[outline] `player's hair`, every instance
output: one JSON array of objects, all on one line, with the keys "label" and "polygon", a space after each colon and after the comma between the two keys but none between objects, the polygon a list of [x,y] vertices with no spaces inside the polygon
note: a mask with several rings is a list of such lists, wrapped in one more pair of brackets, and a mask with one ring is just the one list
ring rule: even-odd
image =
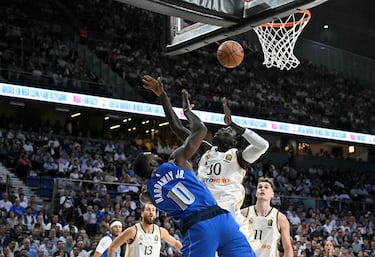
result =
[{"label": "player's hair", "polygon": [[141,204],[141,210],[142,212],[145,211],[145,207],[148,205],[153,205],[154,207],[154,204],[152,203],[143,203],[145,204]]},{"label": "player's hair", "polygon": [[265,177],[261,177],[258,179],[258,183],[262,182],[266,182],[270,184],[273,190],[275,190],[274,179],[272,178]]},{"label": "player's hair", "polygon": [[140,177],[142,178],[146,178],[147,179],[151,177],[151,173],[152,171],[149,164],[150,160],[148,159],[150,158],[149,154],[144,153],[140,153],[135,159],[133,163],[133,169],[135,173],[136,174]]}]

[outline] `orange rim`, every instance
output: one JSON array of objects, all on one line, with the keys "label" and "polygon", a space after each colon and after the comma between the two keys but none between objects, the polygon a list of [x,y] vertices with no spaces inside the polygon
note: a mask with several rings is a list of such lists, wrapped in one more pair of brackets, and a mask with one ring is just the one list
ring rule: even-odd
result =
[{"label": "orange rim", "polygon": [[291,27],[302,24],[308,22],[311,17],[311,12],[308,10],[301,10],[297,12],[306,15],[303,19],[296,21],[289,22],[285,23],[266,23],[259,26],[261,27],[273,27],[277,28],[282,27]]}]

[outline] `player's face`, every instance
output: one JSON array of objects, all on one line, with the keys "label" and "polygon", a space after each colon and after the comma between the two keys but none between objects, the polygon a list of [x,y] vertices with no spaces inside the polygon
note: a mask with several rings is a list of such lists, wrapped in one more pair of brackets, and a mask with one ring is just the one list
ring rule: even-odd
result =
[{"label": "player's face", "polygon": [[256,196],[258,199],[261,198],[266,199],[270,199],[274,196],[274,192],[272,186],[267,182],[259,182],[257,187]]},{"label": "player's face", "polygon": [[228,147],[234,147],[235,138],[237,134],[236,133],[231,127],[226,127],[218,130],[214,135],[213,140],[213,144],[216,145],[221,146],[219,145],[224,145]]},{"label": "player's face", "polygon": [[144,209],[141,214],[141,216],[144,222],[148,224],[153,224],[155,222],[156,216],[156,208],[155,206],[151,204],[147,204],[144,208]]},{"label": "player's face", "polygon": [[134,165],[134,170],[137,176],[139,181],[143,184],[147,181],[146,180],[150,178],[155,168],[160,165],[161,161],[162,161],[160,157],[156,155],[149,152],[145,152],[145,153],[139,155],[136,159]]},{"label": "player's face", "polygon": [[122,225],[115,225],[111,227],[110,230],[111,234],[115,237],[117,237],[122,231]]}]

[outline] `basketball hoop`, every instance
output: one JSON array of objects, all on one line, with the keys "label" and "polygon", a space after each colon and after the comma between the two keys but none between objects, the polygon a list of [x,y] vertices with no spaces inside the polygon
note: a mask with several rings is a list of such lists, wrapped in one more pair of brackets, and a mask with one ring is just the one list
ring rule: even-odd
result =
[{"label": "basketball hoop", "polygon": [[276,67],[281,70],[285,69],[289,70],[292,68],[296,68],[300,63],[293,53],[295,44],[299,36],[311,17],[311,14],[309,10],[301,10],[284,18],[275,18],[272,22],[266,23],[254,28],[255,31],[262,46],[264,56],[264,60],[263,64],[265,64],[267,68]]}]

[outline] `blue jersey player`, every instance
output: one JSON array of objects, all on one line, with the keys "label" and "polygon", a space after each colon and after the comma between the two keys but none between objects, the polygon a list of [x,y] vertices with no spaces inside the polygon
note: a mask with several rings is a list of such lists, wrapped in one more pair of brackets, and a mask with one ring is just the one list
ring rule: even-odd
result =
[{"label": "blue jersey player", "polygon": [[198,256],[215,257],[216,251],[220,257],[236,257],[240,256],[249,257],[256,257],[243,233],[240,232],[239,226],[230,213],[218,206],[216,201],[205,185],[196,177],[189,160],[195,154],[206,134],[207,129],[198,117],[188,108],[189,104],[188,94],[186,90],[182,91],[184,113],[190,124],[191,132],[182,145],[172,153],[168,162],[160,164],[157,156],[150,153],[142,153],[135,158],[134,165],[134,170],[138,177],[147,183],[147,192],[142,192],[140,198],[141,202],[152,201],[155,206],[169,215],[180,221],[180,226],[183,236],[182,242],[183,246],[182,251],[182,257],[194,257]]}]

